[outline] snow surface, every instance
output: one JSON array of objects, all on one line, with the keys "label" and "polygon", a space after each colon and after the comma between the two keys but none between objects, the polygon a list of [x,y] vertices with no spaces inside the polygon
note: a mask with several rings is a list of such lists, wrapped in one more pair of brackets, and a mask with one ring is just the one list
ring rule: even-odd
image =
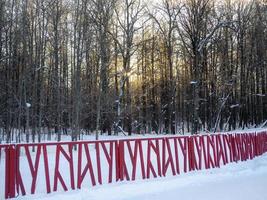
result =
[{"label": "snow surface", "polygon": [[264,155],[245,162],[231,163],[221,167],[207,170],[195,171],[172,177],[161,178],[146,180],[140,180],[132,182],[124,182],[92,187],[74,191],[53,193],[54,194],[41,194],[22,196],[17,197],[16,199],[23,200],[27,199],[48,200],[107,200],[134,200],[138,199],[143,200],[166,200],[178,199],[185,200],[263,200],[267,200],[267,152]]},{"label": "snow surface", "polygon": [[[99,140],[109,140],[130,139],[140,138],[163,137],[172,137],[175,135],[171,134],[158,134],[154,133],[136,134],[134,133],[130,136],[126,135],[126,136],[121,132],[117,134],[119,135],[108,135],[107,133],[101,134],[99,136]],[[256,128],[247,128],[243,129],[241,128],[226,132],[217,131],[216,133],[211,132],[207,131],[200,131],[199,135],[216,134],[220,133],[221,134],[231,134],[236,133],[240,134],[245,133],[250,133],[257,132],[266,131],[266,127],[265,126],[267,122],[267,119],[260,127]],[[41,142],[45,142],[47,143],[52,142],[56,142],[57,140],[57,135],[53,133],[52,135],[51,133],[51,140],[47,139],[48,135],[47,133],[45,134],[41,134]],[[81,135],[80,141],[90,141],[95,140],[96,136],[95,137],[95,133],[91,133],[90,135],[82,134]],[[62,134],[61,135],[61,142],[63,142],[72,141],[71,136],[71,134],[66,135]],[[26,134],[23,134],[22,137],[20,144],[28,143],[26,141]],[[190,132],[186,132],[183,134],[177,134],[174,136],[190,136],[191,134]],[[6,143],[5,139],[4,141],[3,139],[2,144],[6,144]],[[30,143],[32,143],[32,137],[30,137]],[[13,141],[10,143],[14,144],[17,142]],[[35,139],[35,144],[37,141],[37,136]],[[18,130],[15,131],[18,132]]]},{"label": "snow surface", "polygon": [[[126,135],[129,133],[125,132],[124,133],[120,132],[119,131],[118,135],[109,135],[105,133],[99,135],[99,140],[104,140],[131,139],[138,138],[159,137],[168,137],[168,136],[172,137],[175,135],[171,134],[157,134],[154,132],[150,133],[138,134],[134,133],[133,132],[131,136]],[[244,129],[240,128],[230,131],[217,131],[215,134],[220,133],[220,134],[237,133],[248,133],[266,131],[267,125],[266,127],[267,121],[267,119],[265,122],[260,125],[256,128],[246,128]],[[57,134],[53,133],[51,133],[51,138],[49,141],[48,136],[48,130],[45,128],[41,134],[41,142],[56,142],[57,140]],[[88,141],[95,140],[96,138],[95,133],[86,134],[82,131],[81,130],[80,140],[83,141]],[[61,136],[61,142],[72,141],[71,136],[71,130],[68,130],[68,134],[66,135],[62,133]],[[12,141],[7,143],[15,144],[18,142],[14,141],[19,134],[19,130],[18,129],[14,129],[13,131],[14,137]],[[199,131],[199,135],[214,134],[214,133],[207,130]],[[26,140],[26,134],[22,134],[20,143],[23,144],[23,143],[27,143]],[[5,138],[0,138],[0,144],[6,144],[7,142]],[[177,134],[174,136],[178,136],[191,135],[190,131],[183,134]],[[35,142],[32,141],[32,137],[29,138],[29,142],[32,143],[37,143],[37,136],[35,136]]]}]

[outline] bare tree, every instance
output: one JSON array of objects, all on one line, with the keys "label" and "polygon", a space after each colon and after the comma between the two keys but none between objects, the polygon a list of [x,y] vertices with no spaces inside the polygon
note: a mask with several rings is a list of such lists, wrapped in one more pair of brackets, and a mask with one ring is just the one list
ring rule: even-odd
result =
[{"label": "bare tree", "polygon": [[[144,7],[140,0],[127,0],[120,2],[118,0],[119,6],[115,9],[119,31],[119,37],[117,38],[113,37],[118,46],[118,50],[119,50],[122,57],[122,70],[120,84],[120,94],[117,101],[120,106],[121,102],[121,96],[123,96],[124,104],[124,112],[123,110],[124,116],[123,123],[129,135],[131,135],[132,131],[132,126],[131,95],[130,80],[129,80],[132,69],[131,64],[131,58],[136,50],[136,45],[134,41],[134,37],[140,28],[137,23],[142,14]],[[118,112],[120,113],[121,108],[118,108]]]}]

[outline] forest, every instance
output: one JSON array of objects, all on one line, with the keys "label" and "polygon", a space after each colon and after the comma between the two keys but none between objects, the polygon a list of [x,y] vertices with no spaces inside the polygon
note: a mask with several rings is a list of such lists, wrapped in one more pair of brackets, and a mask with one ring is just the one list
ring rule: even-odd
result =
[{"label": "forest", "polygon": [[40,142],[44,133],[51,139],[51,134],[57,135],[58,142],[64,134],[70,135],[73,141],[79,140],[82,134],[96,134],[96,140],[101,133],[111,135],[121,133],[126,135],[150,133],[159,134],[183,134],[187,132],[194,134],[200,131],[211,132],[227,131],[239,128],[257,127],[266,124],[267,113],[267,3],[263,0],[158,0],[154,1],[136,0],[0,0],[0,141],[20,141],[24,134],[28,140]]}]

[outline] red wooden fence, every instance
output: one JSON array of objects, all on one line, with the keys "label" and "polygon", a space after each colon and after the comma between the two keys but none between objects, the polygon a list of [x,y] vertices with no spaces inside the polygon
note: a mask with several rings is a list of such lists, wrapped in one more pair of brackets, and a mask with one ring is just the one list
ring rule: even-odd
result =
[{"label": "red wooden fence", "polygon": [[[32,194],[36,193],[36,188],[43,189],[48,193],[59,190],[59,186],[64,190],[74,189],[107,183],[126,180],[132,181],[138,178],[147,179],[154,177],[160,177],[168,175],[175,175],[195,170],[207,169],[221,166],[231,162],[244,161],[260,155],[267,151],[267,132],[260,132],[258,133],[228,134],[181,136],[151,138],[95,141],[87,141],[31,144],[0,145],[0,152],[6,152],[2,157],[2,161],[4,158],[4,168],[5,180],[4,186],[5,190],[3,196],[6,198],[10,198],[20,195]],[[34,147],[35,153],[30,152]],[[26,172],[28,167],[28,175]]]}]

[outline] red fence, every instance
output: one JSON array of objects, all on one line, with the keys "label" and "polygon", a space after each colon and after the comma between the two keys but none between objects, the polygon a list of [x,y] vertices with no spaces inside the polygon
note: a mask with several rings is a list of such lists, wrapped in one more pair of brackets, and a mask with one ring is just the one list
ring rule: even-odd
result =
[{"label": "red fence", "polygon": [[33,194],[38,192],[45,193],[49,193],[53,191],[74,189],[84,187],[126,180],[131,181],[138,179],[147,179],[154,177],[180,174],[195,170],[207,169],[221,166],[231,162],[244,161],[260,155],[267,151],[267,132],[262,132],[258,133],[234,134],[226,134],[165,137],[134,139],[71,142],[28,144],[6,145],[0,145],[0,151],[5,153],[1,155],[0,170],[1,174],[6,174],[3,185],[4,189],[4,194],[0,194],[6,198],[10,198],[19,195]]}]

